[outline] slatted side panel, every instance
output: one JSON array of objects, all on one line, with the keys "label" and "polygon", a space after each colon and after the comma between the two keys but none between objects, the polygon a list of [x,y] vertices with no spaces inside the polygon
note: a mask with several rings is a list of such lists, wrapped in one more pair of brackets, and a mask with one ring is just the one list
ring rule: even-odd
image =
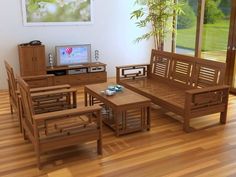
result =
[{"label": "slatted side panel", "polygon": [[152,63],[151,62],[152,70],[151,69],[152,73],[153,74],[160,77],[164,78],[168,78],[169,77],[168,73],[169,75],[170,62],[170,58],[159,56],[155,55],[157,56],[153,56]]},{"label": "slatted side panel", "polygon": [[132,132],[136,130],[142,130],[147,128],[147,126],[146,113],[145,108],[137,108],[135,109],[131,109],[126,111],[122,113],[122,120],[124,120],[120,122],[120,129],[121,133],[125,133]]},{"label": "slatted side panel", "polygon": [[36,114],[49,112],[56,111],[60,110],[73,108],[73,106],[69,100],[71,99],[71,95],[68,93],[59,93],[49,96],[50,95],[45,96],[41,96],[32,98],[33,102],[34,110]]},{"label": "slatted side panel", "polygon": [[197,64],[196,67],[196,73],[194,87],[198,88],[202,88],[210,86],[218,85],[221,84],[220,81],[220,77],[222,77],[223,72],[222,74],[221,70],[216,67],[213,67],[201,65]]},{"label": "slatted side panel", "polygon": [[211,92],[208,92],[194,95],[192,101],[191,106],[191,110],[199,110],[199,108],[206,108],[215,105],[223,104],[224,102],[224,98],[227,96],[225,92],[221,90],[217,91]]},{"label": "slatted side panel", "polygon": [[172,68],[171,73],[170,80],[177,82],[182,83],[186,85],[191,85],[192,70],[193,70],[194,63],[193,62],[189,62],[182,60],[184,61],[177,60],[173,60],[172,63]]},{"label": "slatted side panel", "polygon": [[97,125],[90,120],[92,120],[92,116],[88,114],[89,115],[74,116],[63,118],[58,119],[54,120],[47,120],[38,127],[39,131],[39,135],[40,139],[52,138],[58,136],[65,136],[75,134],[86,130],[87,129],[91,128],[96,126]]},{"label": "slatted side panel", "polygon": [[[125,134],[133,132],[142,130],[146,130],[149,127],[147,117],[147,112],[146,107],[141,107],[137,108],[129,108],[131,109],[121,111],[121,112],[118,117],[117,121],[118,121],[119,130],[119,134]],[[104,123],[114,130],[116,129],[115,119],[113,110],[109,106],[103,105],[102,104],[103,108],[102,112],[103,121]]]}]

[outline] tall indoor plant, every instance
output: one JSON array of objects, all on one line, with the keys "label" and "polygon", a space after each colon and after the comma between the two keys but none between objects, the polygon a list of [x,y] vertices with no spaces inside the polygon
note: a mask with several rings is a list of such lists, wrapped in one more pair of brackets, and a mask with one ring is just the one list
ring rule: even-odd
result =
[{"label": "tall indoor plant", "polygon": [[135,18],[137,20],[136,25],[139,27],[147,27],[150,23],[152,27],[150,31],[137,38],[136,41],[138,42],[144,39],[148,39],[152,36],[154,38],[154,42],[155,48],[159,50],[163,50],[164,40],[167,33],[169,33],[174,32],[175,28],[175,25],[173,25],[173,19],[178,15],[182,13],[181,6],[181,4],[177,3],[177,0],[136,0],[135,3],[141,6],[140,7],[139,9],[135,10],[131,13],[131,19]]}]

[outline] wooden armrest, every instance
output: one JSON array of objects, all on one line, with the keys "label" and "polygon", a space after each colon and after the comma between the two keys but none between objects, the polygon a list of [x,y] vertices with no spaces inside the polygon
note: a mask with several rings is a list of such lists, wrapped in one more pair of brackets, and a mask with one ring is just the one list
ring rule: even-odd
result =
[{"label": "wooden armrest", "polygon": [[209,92],[223,90],[229,90],[229,86],[227,85],[222,85],[218,86],[214,86],[203,88],[191,89],[186,91],[186,94],[190,94],[192,95],[196,94]]},{"label": "wooden armrest", "polygon": [[69,89],[72,87],[68,84],[64,84],[64,85],[51,86],[43,87],[35,88],[31,88],[30,91],[31,93],[40,92],[49,91],[63,89]]},{"label": "wooden armrest", "polygon": [[120,66],[116,66],[117,69],[127,68],[132,67],[145,66],[149,66],[151,64],[136,64],[132,65],[128,65]]},{"label": "wooden armrest", "polygon": [[54,74],[47,74],[45,75],[30,76],[24,76],[22,77],[25,81],[32,80],[40,79],[54,77]]},{"label": "wooden armrest", "polygon": [[[228,104],[229,88],[230,87],[226,85],[223,85],[219,86],[213,86],[204,88],[194,89],[186,91],[184,108],[184,112],[185,116],[192,117],[197,117],[203,115],[215,113],[220,112],[223,114],[223,112],[226,113]],[[222,123],[226,121],[222,119]]]},{"label": "wooden armrest", "polygon": [[34,115],[33,118],[37,124],[39,122],[51,119],[57,119],[61,117],[81,115],[91,113],[95,113],[93,112],[99,111],[103,108],[98,105],[93,105],[95,106],[82,107],[78,108],[70,109],[59,111],[46,113]]},{"label": "wooden armrest", "polygon": [[[34,94],[35,93],[40,92],[44,92],[58,90],[62,89],[66,90],[64,89],[69,89],[72,87],[68,84],[64,84],[64,85],[53,86],[49,86],[36,88],[32,88],[30,89],[30,93]],[[15,91],[17,95],[20,95],[20,91],[18,90]]]},{"label": "wooden armrest", "polygon": [[76,92],[78,90],[74,89],[60,89],[62,90],[57,90],[49,91],[41,92],[33,93],[30,95],[34,98],[35,97],[44,96],[57,94],[66,93]]}]

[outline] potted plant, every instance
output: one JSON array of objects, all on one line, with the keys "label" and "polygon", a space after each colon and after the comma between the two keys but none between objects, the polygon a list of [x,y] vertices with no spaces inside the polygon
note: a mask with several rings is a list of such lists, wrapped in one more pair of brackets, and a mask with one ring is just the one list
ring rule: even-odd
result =
[{"label": "potted plant", "polygon": [[137,38],[135,41],[138,42],[144,39],[148,39],[153,36],[155,49],[162,50],[163,50],[164,45],[164,41],[166,34],[171,33],[175,31],[175,26],[173,22],[173,20],[175,17],[183,12],[181,8],[181,4],[177,3],[176,0],[136,0],[135,3],[141,6],[140,7],[139,9],[135,10],[131,13],[131,19],[135,18],[137,20],[136,25],[141,28],[147,26],[151,24],[151,28],[152,27],[150,31]]}]

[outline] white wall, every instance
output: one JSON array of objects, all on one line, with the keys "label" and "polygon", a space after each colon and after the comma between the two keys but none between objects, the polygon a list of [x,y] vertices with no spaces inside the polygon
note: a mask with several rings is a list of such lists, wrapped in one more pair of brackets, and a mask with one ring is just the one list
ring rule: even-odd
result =
[{"label": "white wall", "polygon": [[41,40],[46,47],[46,57],[50,52],[54,54],[56,45],[75,44],[91,43],[92,47],[92,60],[94,57],[94,50],[100,50],[100,61],[107,64],[108,76],[115,76],[115,66],[120,65],[136,63],[148,63],[150,56],[150,52],[152,41],[145,41],[137,44],[133,43],[135,38],[144,32],[136,27],[133,21],[130,20],[130,12],[133,10],[134,0],[94,0],[94,23],[91,25],[69,26],[47,26],[35,27],[37,26],[29,27],[23,26],[22,17],[21,0],[1,0],[0,13],[0,89],[7,89],[6,76],[6,72],[4,66],[3,59],[7,60],[14,68],[16,73],[19,73],[19,64],[18,59],[17,44],[28,42],[35,39]]}]

